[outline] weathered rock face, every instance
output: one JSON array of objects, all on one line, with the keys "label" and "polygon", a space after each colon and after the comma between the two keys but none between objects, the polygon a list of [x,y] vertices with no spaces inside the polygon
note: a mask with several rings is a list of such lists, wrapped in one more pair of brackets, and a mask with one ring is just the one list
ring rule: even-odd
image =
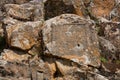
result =
[{"label": "weathered rock face", "polygon": [[20,4],[22,4],[30,1],[32,0],[14,0],[15,3]]},{"label": "weathered rock face", "polygon": [[41,29],[42,23],[41,21],[37,21],[35,22],[31,22],[19,23],[12,25],[10,25],[6,26],[7,35],[7,39],[8,43],[11,47],[15,47],[23,50],[27,50],[33,47],[34,44],[35,46],[38,36],[38,31]]},{"label": "weathered rock face", "polygon": [[94,27],[92,21],[88,20],[86,20],[76,15],[72,14],[64,14],[57,17],[51,19],[45,22],[44,28],[43,31],[43,40],[46,47],[46,51],[43,53],[48,54],[50,54],[56,56],[63,57],[74,61],[81,64],[89,64],[95,66],[99,66],[100,62],[99,59],[99,55],[98,42],[97,37],[95,31],[91,28]]},{"label": "weathered rock face", "polygon": [[89,10],[92,10],[89,12],[92,12],[90,13],[96,17],[104,17],[108,19],[109,19],[110,14],[112,10],[113,9],[115,4],[115,0],[110,0],[112,1],[108,0],[101,0],[99,1],[100,0],[95,0],[91,2],[89,8]]},{"label": "weathered rock face", "polygon": [[27,54],[24,53],[24,52],[9,50],[11,49],[4,49],[4,52],[2,52],[2,56],[3,60],[11,62],[21,62],[27,60],[29,60],[27,59],[31,56]]},{"label": "weathered rock face", "polygon": [[104,38],[110,41],[117,49],[117,51],[120,51],[120,28],[119,27],[120,23],[118,22],[104,22],[100,24],[101,28],[102,32],[103,30],[103,35],[102,36],[106,37]]},{"label": "weathered rock face", "polygon": [[77,15],[84,17],[86,17],[86,19],[89,15],[87,13],[86,8],[84,4],[84,2],[89,2],[86,0],[71,0],[72,4],[74,7]]},{"label": "weathered rock face", "polygon": [[109,60],[111,57],[111,61],[113,59],[117,59],[116,56],[117,49],[110,41],[105,39],[106,38],[100,37],[99,36],[99,41],[100,47],[102,51],[101,54],[101,56],[103,56],[107,59]]},{"label": "weathered rock face", "polygon": [[21,19],[24,20],[29,20],[27,21],[31,20],[34,21],[39,20],[43,20],[44,15],[43,10],[44,6],[43,6],[42,2],[37,2],[39,3],[35,2],[29,2],[31,3],[20,4],[22,5],[14,4],[7,4],[5,5],[6,11],[8,15],[13,17],[14,18],[21,20]]},{"label": "weathered rock face", "polygon": [[[100,17],[103,17],[110,20],[115,21],[120,21],[119,17],[120,15],[119,10],[120,12],[120,9],[119,2],[120,4],[119,0],[110,0],[112,1],[106,0],[73,0],[69,1],[69,4],[73,5],[76,13],[74,14],[76,14],[83,17],[89,18],[90,16],[91,19],[95,19],[96,17],[96,19]],[[66,0],[62,0],[66,3],[68,3],[68,1]]]},{"label": "weathered rock face", "polygon": [[[102,23],[101,26],[103,29],[104,34],[105,38],[105,39],[109,40],[112,45],[116,47],[116,51],[113,56],[115,60],[120,59],[120,28],[119,27],[120,23],[118,22],[119,23],[115,22],[117,23],[110,22],[108,23]],[[114,49],[111,50],[114,51]],[[111,54],[112,54],[112,53],[111,52]]]}]

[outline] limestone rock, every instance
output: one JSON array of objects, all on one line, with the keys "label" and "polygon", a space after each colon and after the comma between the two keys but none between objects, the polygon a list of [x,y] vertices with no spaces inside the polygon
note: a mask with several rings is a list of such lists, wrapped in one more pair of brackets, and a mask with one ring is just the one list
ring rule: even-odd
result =
[{"label": "limestone rock", "polygon": [[98,46],[98,41],[97,36],[95,32],[92,28],[93,26],[94,28],[93,22],[89,20],[84,19],[76,15],[72,14],[64,14],[59,16],[46,21],[43,27],[43,40],[46,47],[46,49],[44,53],[45,55],[50,54],[54,56],[57,56],[69,59],[76,62],[80,64],[84,64],[88,65],[99,66],[100,62],[99,58],[100,56]]},{"label": "limestone rock", "polygon": [[59,70],[61,74],[65,76],[66,75],[71,72],[69,72],[71,68],[71,67],[63,65],[63,64],[57,61],[56,60],[56,65]]},{"label": "limestone rock", "polygon": [[98,17],[103,17],[109,19],[110,14],[112,10],[113,9],[115,4],[115,0],[110,0],[112,1],[108,0],[94,0],[90,2],[89,7],[89,11],[93,16]]},{"label": "limestone rock", "polygon": [[9,46],[18,48],[23,50],[27,50],[33,47],[36,43],[38,37],[38,33],[42,26],[42,22],[41,21],[37,21],[35,22],[31,22],[19,23],[12,25],[10,25],[6,26],[7,37],[7,41],[9,45]]},{"label": "limestone rock", "polygon": [[4,49],[4,52],[2,52],[2,56],[3,60],[11,62],[21,62],[27,60],[29,60],[27,59],[31,56],[27,54],[24,53],[24,52],[9,50],[11,49]]},{"label": "limestone rock", "polygon": [[14,19],[11,17],[7,17],[3,19],[4,24],[9,25],[14,25],[18,23],[23,23],[21,21]]},{"label": "limestone rock", "polygon": [[44,79],[51,80],[53,80],[54,76],[54,75],[56,68],[54,63],[52,64],[50,64],[46,62],[44,66]]},{"label": "limestone rock", "polygon": [[37,3],[33,2],[29,2],[31,3],[20,4],[22,5],[14,4],[6,4],[5,7],[6,11],[8,15],[13,17],[14,18],[21,20],[21,19],[24,20],[35,20],[33,21],[39,20],[43,20],[43,15],[44,17],[43,10],[44,7],[42,2]]},{"label": "limestone rock", "polygon": [[[81,68],[78,68],[78,67],[66,64],[64,62],[60,61],[55,60],[57,61],[55,62],[56,64],[56,68],[57,70],[55,71],[58,71],[60,75],[65,77],[69,75],[71,75],[71,76],[78,71],[82,73],[84,75],[85,71],[86,68],[86,71],[88,67],[85,67],[84,65],[84,70],[81,66]],[[78,76],[81,77],[83,76]],[[74,75],[73,77],[75,77]],[[69,63],[69,62],[68,61],[68,63]],[[85,77],[86,76],[84,76],[84,77]]]}]

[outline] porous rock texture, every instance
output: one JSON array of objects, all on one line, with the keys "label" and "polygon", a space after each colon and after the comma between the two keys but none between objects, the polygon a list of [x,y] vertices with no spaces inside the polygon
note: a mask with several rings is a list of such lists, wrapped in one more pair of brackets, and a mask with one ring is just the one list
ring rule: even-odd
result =
[{"label": "porous rock texture", "polygon": [[27,50],[31,48],[37,41],[38,35],[38,31],[40,30],[42,23],[41,21],[37,21],[35,22],[29,22],[21,23],[17,23],[14,25],[10,25],[6,26],[7,37],[7,41],[10,46],[13,47],[19,48],[23,50]]},{"label": "porous rock texture", "polygon": [[0,80],[120,80],[120,0],[0,0]]},{"label": "porous rock texture", "polygon": [[95,66],[99,66],[100,63],[99,59],[100,55],[98,47],[98,41],[97,36],[93,28],[94,27],[94,23],[92,23],[92,21],[85,19],[82,18],[76,15],[70,14],[64,14],[59,16],[46,21],[43,27],[43,40],[47,50],[46,49],[45,54],[52,54],[53,56],[57,56],[66,58],[72,60],[81,64],[89,64]]}]

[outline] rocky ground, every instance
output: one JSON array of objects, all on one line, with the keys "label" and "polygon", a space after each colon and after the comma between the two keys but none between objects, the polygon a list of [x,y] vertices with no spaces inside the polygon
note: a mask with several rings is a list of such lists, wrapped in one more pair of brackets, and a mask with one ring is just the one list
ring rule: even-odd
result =
[{"label": "rocky ground", "polygon": [[0,0],[0,80],[120,80],[120,0]]}]

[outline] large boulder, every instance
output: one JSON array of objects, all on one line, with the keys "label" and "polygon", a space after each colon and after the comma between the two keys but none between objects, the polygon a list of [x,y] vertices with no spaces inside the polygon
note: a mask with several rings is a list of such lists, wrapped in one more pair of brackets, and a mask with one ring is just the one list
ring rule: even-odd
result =
[{"label": "large boulder", "polygon": [[61,15],[46,21],[43,27],[43,41],[45,45],[46,49],[44,52],[45,55],[51,55],[60,57],[65,58],[71,60],[80,64],[88,65],[99,66],[100,64],[100,62],[99,57],[100,57],[98,45],[98,41],[96,33],[92,27],[94,27],[94,25],[92,21],[90,20],[84,19],[76,15],[72,14],[64,14],[62,15]]},{"label": "large boulder", "polygon": [[19,23],[18,23],[11,25],[6,26],[7,38],[7,43],[8,43],[10,47],[14,47],[24,50],[29,50],[30,49],[35,45],[38,38],[38,33],[41,28],[42,24],[42,22],[41,21],[37,21],[35,22],[27,22],[21,23],[23,22]]}]

